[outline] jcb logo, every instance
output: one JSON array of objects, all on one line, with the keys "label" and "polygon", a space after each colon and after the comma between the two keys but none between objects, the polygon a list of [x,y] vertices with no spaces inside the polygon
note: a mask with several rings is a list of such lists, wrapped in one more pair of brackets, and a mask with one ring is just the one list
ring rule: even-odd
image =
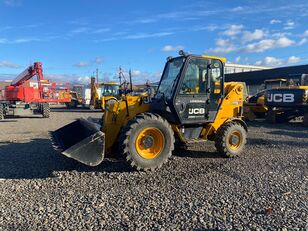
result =
[{"label": "jcb logo", "polygon": [[203,108],[189,108],[189,114],[191,115],[195,114],[193,115],[200,114],[205,114],[205,109]]},{"label": "jcb logo", "polygon": [[288,93],[283,94],[281,93],[277,93],[273,94],[268,94],[267,99],[268,102],[278,102],[291,103],[295,101],[294,96],[294,94]]}]

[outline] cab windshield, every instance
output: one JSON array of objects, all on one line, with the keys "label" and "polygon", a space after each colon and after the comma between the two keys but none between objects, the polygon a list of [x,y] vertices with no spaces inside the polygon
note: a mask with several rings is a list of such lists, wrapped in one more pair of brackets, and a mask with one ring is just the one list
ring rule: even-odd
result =
[{"label": "cab windshield", "polygon": [[115,85],[104,85],[103,87],[102,85],[101,92],[102,96],[117,96],[119,93],[119,86]]},{"label": "cab windshield", "polygon": [[282,80],[269,80],[265,81],[265,84],[264,88],[267,89],[271,89],[275,88],[288,86],[288,81],[284,79],[280,79]]},{"label": "cab windshield", "polygon": [[178,57],[167,62],[164,73],[163,74],[162,79],[158,88],[158,90],[157,92],[161,94],[164,94],[166,98],[171,98],[172,93],[176,80],[179,75],[185,61],[185,58],[183,57]]}]

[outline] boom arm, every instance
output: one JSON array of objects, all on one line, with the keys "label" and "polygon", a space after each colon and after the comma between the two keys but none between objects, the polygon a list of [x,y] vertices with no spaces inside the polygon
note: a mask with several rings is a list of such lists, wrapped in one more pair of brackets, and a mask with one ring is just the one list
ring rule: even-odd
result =
[{"label": "boom arm", "polygon": [[42,64],[40,62],[36,62],[31,66],[29,67],[20,74],[12,81],[11,85],[14,86],[19,86],[26,82],[26,81],[30,79],[34,76],[36,75],[38,79],[38,83],[40,84],[40,81],[44,79],[43,74],[42,68]]}]

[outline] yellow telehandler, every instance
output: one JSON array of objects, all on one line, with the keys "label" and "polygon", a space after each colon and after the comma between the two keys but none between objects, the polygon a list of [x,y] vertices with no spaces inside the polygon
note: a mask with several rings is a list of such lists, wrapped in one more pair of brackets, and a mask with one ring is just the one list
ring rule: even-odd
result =
[{"label": "yellow telehandler", "polygon": [[96,124],[84,119],[80,119],[57,130],[52,133],[53,141],[58,149],[65,155],[87,165],[94,166],[99,165],[103,160],[105,155],[112,154],[113,147],[118,147],[121,153],[132,168],[143,171],[154,170],[161,167],[171,155],[174,148],[175,139],[185,143],[192,140],[209,140],[214,141],[218,152],[228,157],[235,157],[242,153],[246,142],[247,126],[242,119],[245,84],[238,82],[224,83],[224,67],[225,59],[216,57],[190,55],[180,50],[180,56],[175,58],[168,57],[155,97],[151,98],[146,95],[133,96],[124,94],[121,99],[106,104],[102,124]]},{"label": "yellow telehandler", "polygon": [[289,84],[289,80],[281,78],[276,78],[278,79],[273,79],[265,80],[263,85],[263,89],[256,94],[251,96],[247,99],[247,102],[244,102],[244,118],[247,120],[252,121],[257,118],[265,118],[267,114],[268,110],[267,106],[265,106],[265,95],[267,90],[275,88],[279,88],[290,85]]}]

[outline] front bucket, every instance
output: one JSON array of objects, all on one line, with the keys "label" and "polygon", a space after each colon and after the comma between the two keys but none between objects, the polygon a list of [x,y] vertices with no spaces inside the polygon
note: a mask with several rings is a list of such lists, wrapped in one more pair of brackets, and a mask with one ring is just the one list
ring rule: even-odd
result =
[{"label": "front bucket", "polygon": [[54,146],[56,150],[60,150],[62,154],[66,156],[74,159],[84,164],[91,166],[97,166],[103,161],[104,157],[105,140],[104,133],[100,131],[98,127],[93,123],[81,118],[51,133]]}]

